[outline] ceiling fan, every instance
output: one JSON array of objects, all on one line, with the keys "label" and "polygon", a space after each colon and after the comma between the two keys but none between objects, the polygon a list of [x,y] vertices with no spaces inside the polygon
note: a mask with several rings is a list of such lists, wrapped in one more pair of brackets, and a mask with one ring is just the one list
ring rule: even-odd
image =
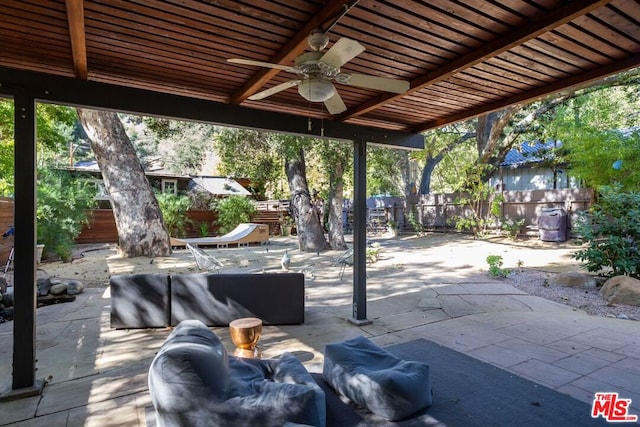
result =
[{"label": "ceiling fan", "polygon": [[297,85],[299,94],[310,102],[324,102],[328,112],[333,115],[346,111],[347,107],[331,81],[333,80],[341,84],[402,94],[408,90],[410,86],[408,81],[380,77],[364,74],[348,73],[342,73],[339,68],[365,50],[359,42],[346,38],[339,39],[326,53],[321,52],[329,43],[329,36],[322,30],[314,30],[307,38],[308,43],[312,50],[297,57],[294,66],[289,66],[245,59],[233,58],[227,61],[232,63],[265,67],[278,69],[297,74],[298,78],[275,86],[250,96],[249,100],[260,100]]}]

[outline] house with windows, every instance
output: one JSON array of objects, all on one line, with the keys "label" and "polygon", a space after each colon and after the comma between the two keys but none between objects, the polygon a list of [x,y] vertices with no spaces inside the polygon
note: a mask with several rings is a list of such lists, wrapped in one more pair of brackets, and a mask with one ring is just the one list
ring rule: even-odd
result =
[{"label": "house with windows", "polygon": [[527,141],[518,146],[511,149],[507,154],[499,169],[490,179],[489,183],[496,189],[500,191],[519,191],[574,188],[581,188],[578,180],[568,175],[565,167],[560,158],[563,142],[555,140],[547,141]]},{"label": "house with windows", "polygon": [[[145,168],[145,174],[152,188],[161,192],[174,194],[192,192],[204,192],[210,197],[225,197],[232,195],[250,196],[253,194],[239,182],[232,177],[188,175],[172,173],[166,170],[156,163],[152,162]],[[96,199],[100,208],[105,209],[110,208],[109,196],[103,181],[102,176],[96,161],[79,161],[72,167],[62,168],[74,174],[86,176],[96,187]]]}]

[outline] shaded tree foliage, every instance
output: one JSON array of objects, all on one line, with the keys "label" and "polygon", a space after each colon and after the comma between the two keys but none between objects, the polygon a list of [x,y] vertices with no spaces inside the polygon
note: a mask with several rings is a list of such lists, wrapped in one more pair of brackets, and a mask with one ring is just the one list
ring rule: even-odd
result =
[{"label": "shaded tree foliage", "polygon": [[256,192],[266,194],[268,198],[279,199],[285,197],[286,189],[281,184],[285,177],[283,171],[284,159],[280,142],[270,133],[245,129],[219,128],[214,141],[214,146],[220,161],[218,172],[222,175],[248,178],[257,185]]}]

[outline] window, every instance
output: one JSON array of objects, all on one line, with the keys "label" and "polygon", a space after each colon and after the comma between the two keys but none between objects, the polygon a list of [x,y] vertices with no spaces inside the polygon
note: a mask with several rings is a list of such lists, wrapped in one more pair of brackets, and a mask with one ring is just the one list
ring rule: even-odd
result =
[{"label": "window", "polygon": [[177,195],[177,180],[173,179],[162,179],[162,192]]}]

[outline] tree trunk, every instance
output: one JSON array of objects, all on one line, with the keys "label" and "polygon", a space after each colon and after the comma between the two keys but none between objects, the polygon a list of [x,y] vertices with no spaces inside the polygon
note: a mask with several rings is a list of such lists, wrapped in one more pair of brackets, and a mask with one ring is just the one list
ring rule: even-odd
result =
[{"label": "tree trunk", "polygon": [[419,194],[424,195],[430,194],[430,188],[431,178],[434,170],[437,165],[444,157],[444,152],[440,152],[437,156],[433,157],[429,156],[426,161],[425,165],[422,171],[420,185],[419,190]]},{"label": "tree trunk", "polygon": [[343,161],[338,160],[330,170],[329,179],[329,201],[328,205],[329,215],[329,231],[328,235],[329,239],[329,246],[335,250],[343,250],[347,248],[344,237],[343,228],[343,219],[342,215],[343,211],[343,178],[345,166]]},{"label": "tree trunk", "polygon": [[318,252],[326,250],[328,246],[324,236],[324,233],[317,210],[313,208],[306,178],[306,168],[303,149],[299,149],[295,158],[289,158],[286,162],[286,173],[289,183],[291,198],[290,208],[295,219],[297,228],[299,247],[300,250],[306,252]]},{"label": "tree trunk", "polygon": [[156,198],[141,166],[133,145],[127,135],[116,113],[104,111],[82,109],[78,108],[77,112],[83,127],[90,140],[90,144],[102,174],[105,186],[109,194],[118,232],[120,253],[126,257],[150,256],[148,257],[166,256],[171,253],[170,239],[164,226],[161,212]]}]

